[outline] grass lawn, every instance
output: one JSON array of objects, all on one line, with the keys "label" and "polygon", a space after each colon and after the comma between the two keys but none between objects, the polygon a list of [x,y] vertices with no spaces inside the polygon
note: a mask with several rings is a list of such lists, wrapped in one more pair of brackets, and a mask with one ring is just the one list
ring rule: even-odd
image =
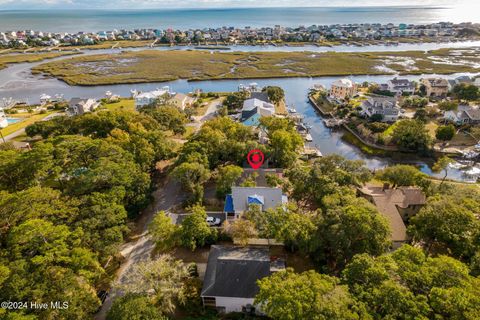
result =
[{"label": "grass lawn", "polygon": [[429,121],[425,126],[429,133],[432,139],[436,140],[435,136],[435,132],[438,127],[437,123],[436,123],[433,121]]},{"label": "grass lawn", "polygon": [[192,126],[186,126],[186,131],[182,136],[183,139],[189,139],[191,135],[195,133],[196,127]]},{"label": "grass lawn", "polygon": [[334,111],[335,110],[335,106],[327,100],[328,99],[323,98],[320,100],[318,100],[320,93],[315,93],[313,96],[313,98],[318,107],[321,108],[324,113],[329,113]]},{"label": "grass lawn", "polygon": [[285,100],[283,100],[278,103],[279,104],[275,104],[275,110],[276,114],[281,115],[286,115],[288,114]]},{"label": "grass lawn", "polygon": [[113,111],[122,110],[136,112],[135,107],[135,103],[133,99],[122,99],[118,102],[112,103],[106,103],[102,104],[101,108],[104,109],[108,109],[106,110]]},{"label": "grass lawn", "polygon": [[[34,123],[43,119],[54,112],[55,111],[51,111],[44,114],[32,114],[28,117],[22,119],[24,120],[12,124],[3,129],[1,129],[1,133],[5,136],[6,136],[26,127]],[[18,115],[11,115],[12,118],[18,117]]]},{"label": "grass lawn", "polygon": [[454,136],[449,142],[449,145],[452,146],[471,146],[476,144],[477,142],[472,136],[463,132],[460,132]]},{"label": "grass lawn", "polygon": [[[202,98],[202,103],[200,107],[195,108],[196,113],[197,116],[201,116],[205,115],[206,112],[211,103],[217,99],[213,97],[208,97],[206,98]],[[223,99],[223,97],[221,101],[219,98],[219,103],[224,100]]]},{"label": "grass lawn", "polygon": [[[102,85],[122,83],[136,83],[169,81],[178,79],[199,80],[293,77],[306,77],[340,75],[385,74],[386,72],[376,67],[386,65],[401,74],[411,74],[434,73],[444,74],[460,72],[477,72],[475,68],[461,61],[468,59],[480,62],[480,57],[464,51],[461,56],[448,56],[451,63],[434,63],[428,58],[435,54],[421,51],[391,52],[327,52],[323,53],[301,52],[227,52],[143,50],[116,53],[81,56],[42,64],[32,69],[33,73],[44,73],[58,78],[72,85]],[[416,70],[412,70],[404,65],[393,62],[399,59],[414,60]]]}]

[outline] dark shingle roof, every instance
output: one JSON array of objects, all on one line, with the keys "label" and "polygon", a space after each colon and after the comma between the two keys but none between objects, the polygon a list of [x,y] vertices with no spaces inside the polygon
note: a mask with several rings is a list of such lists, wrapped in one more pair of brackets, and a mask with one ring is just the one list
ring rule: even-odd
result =
[{"label": "dark shingle roof", "polygon": [[252,99],[254,98],[268,103],[272,103],[271,102],[269,98],[267,93],[263,92],[252,92],[250,98]]},{"label": "dark shingle roof", "polygon": [[243,122],[247,120],[258,112],[258,108],[256,107],[251,110],[243,111],[242,110],[241,117],[241,122]]},{"label": "dark shingle roof", "polygon": [[225,297],[252,298],[258,293],[258,288],[256,281],[270,275],[270,262],[269,249],[264,247],[241,247],[213,245],[210,250],[201,296],[214,297],[220,296]]}]

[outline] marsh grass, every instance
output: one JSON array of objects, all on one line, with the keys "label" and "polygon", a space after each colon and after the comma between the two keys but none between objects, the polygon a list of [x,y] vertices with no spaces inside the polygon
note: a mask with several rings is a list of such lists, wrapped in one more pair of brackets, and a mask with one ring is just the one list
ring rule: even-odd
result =
[{"label": "marsh grass", "polygon": [[[412,74],[431,73],[446,74],[460,72],[479,71],[471,66],[465,65],[434,63],[428,57],[433,54],[448,55],[451,60],[461,60],[462,57],[452,56],[450,51],[441,49],[427,53],[420,51],[394,52],[346,53],[330,52],[323,53],[303,52],[217,52],[195,51],[165,51],[151,50],[123,52],[116,54],[105,54],[82,56],[45,63],[33,68],[33,72],[45,74],[56,77],[72,85],[99,85],[171,81],[176,79],[199,80],[265,78],[290,77],[308,77],[341,75],[386,74],[386,71],[379,70],[374,67],[384,64],[386,59],[407,58],[415,61],[415,70],[396,62],[387,66],[400,74]],[[480,62],[480,58],[472,55],[471,59]]]}]

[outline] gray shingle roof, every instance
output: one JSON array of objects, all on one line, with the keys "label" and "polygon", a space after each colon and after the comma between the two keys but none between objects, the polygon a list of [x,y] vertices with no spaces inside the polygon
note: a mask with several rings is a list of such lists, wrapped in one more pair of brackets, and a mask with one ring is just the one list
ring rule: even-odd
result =
[{"label": "gray shingle roof", "polygon": [[257,187],[232,187],[232,195],[234,208],[235,212],[243,212],[248,210],[247,197],[256,195],[259,196],[263,196],[265,200],[263,207],[264,210],[282,205],[282,190],[279,188]]},{"label": "gray shingle roof", "polygon": [[202,289],[201,296],[214,297],[226,297],[253,298],[258,292],[258,288],[256,281],[270,275],[270,262],[269,249],[265,247],[240,247],[212,245],[210,251],[206,272]]},{"label": "gray shingle roof", "polygon": [[267,93],[265,92],[252,92],[250,97],[251,99],[255,98],[262,101],[269,103],[271,103],[270,99],[269,98]]}]

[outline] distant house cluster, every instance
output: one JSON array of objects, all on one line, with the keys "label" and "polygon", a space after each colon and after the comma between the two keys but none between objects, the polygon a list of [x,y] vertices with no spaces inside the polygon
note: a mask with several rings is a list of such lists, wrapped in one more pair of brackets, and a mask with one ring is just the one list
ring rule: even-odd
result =
[{"label": "distant house cluster", "polygon": [[[389,80],[385,83],[378,84],[372,84],[378,86],[378,94],[361,92],[358,84],[349,79],[338,79],[332,83],[327,96],[330,101],[341,104],[354,97],[361,97],[361,101],[358,109],[361,116],[368,118],[375,117],[384,122],[395,122],[406,112],[399,106],[399,101],[402,101],[401,97],[419,95],[437,100],[445,99],[455,86],[461,84],[467,84],[476,86],[480,88],[480,78],[473,79],[468,76],[460,76],[454,79],[447,79],[439,77],[427,77],[420,79],[418,83],[405,78],[394,78]],[[444,111],[444,118],[458,125],[465,124],[480,124],[480,109],[476,106],[464,105],[460,105],[457,111]],[[319,90],[326,91],[323,86],[317,85]]]},{"label": "distant house cluster", "polygon": [[375,39],[375,40],[407,37],[412,38],[428,37],[447,40],[460,35],[463,29],[473,27],[471,23],[454,24],[449,22],[441,22],[429,24],[381,24],[377,23],[351,24],[317,25],[293,27],[283,27],[279,25],[272,27],[253,28],[249,26],[243,28],[227,27],[181,30],[167,29],[142,29],[126,30],[126,29],[92,32],[67,33],[63,32],[46,32],[30,30],[0,32],[0,45],[5,46],[57,46],[61,44],[80,45],[89,45],[103,41],[111,40],[152,40],[167,43],[213,42],[220,41],[232,43],[258,41],[281,41],[292,42],[297,41],[316,42],[327,39]]}]

